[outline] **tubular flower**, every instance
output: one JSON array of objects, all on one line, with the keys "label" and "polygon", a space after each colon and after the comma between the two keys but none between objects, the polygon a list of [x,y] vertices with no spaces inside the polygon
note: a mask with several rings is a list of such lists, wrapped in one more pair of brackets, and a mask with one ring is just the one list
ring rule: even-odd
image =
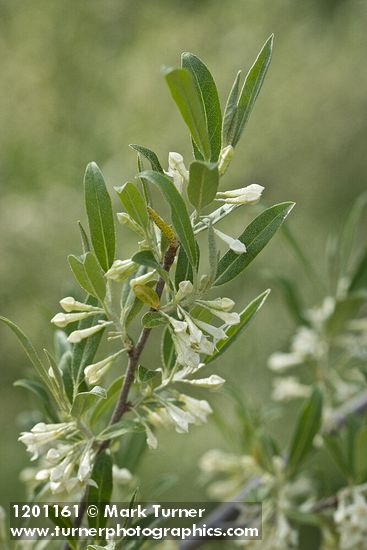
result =
[{"label": "tubular flower", "polygon": [[130,259],[125,260],[115,260],[109,270],[105,273],[105,277],[116,282],[122,282],[127,279],[130,275],[136,271],[138,267],[138,265]]},{"label": "tubular flower", "polygon": [[181,321],[167,315],[170,323],[172,340],[173,340],[177,356],[177,363],[192,370],[198,370],[200,363],[200,354],[209,355],[213,353],[215,348],[214,343],[207,338],[194,322],[186,311],[179,307],[178,311],[180,315],[182,315],[185,320]]},{"label": "tubular flower", "polygon": [[28,452],[32,453],[32,457],[31,460],[36,460],[38,457],[52,442],[75,434],[77,430],[75,421],[53,424],[38,423],[32,428],[30,432],[22,432],[18,440],[25,444]]},{"label": "tubular flower", "polygon": [[247,250],[245,244],[240,241],[239,239],[235,239],[228,235],[222,232],[217,229],[214,229],[214,233],[224,242],[229,246],[230,250],[237,254],[242,254],[246,252]]},{"label": "tubular flower", "polygon": [[199,379],[195,379],[191,380],[174,376],[172,381],[177,381],[199,387],[203,388],[207,388],[212,390],[216,390],[222,387],[225,382],[223,378],[218,375],[213,374],[207,378]]},{"label": "tubular flower", "polygon": [[50,449],[42,462],[42,468],[36,474],[35,479],[38,481],[48,482],[51,493],[61,493],[65,492],[69,493],[84,486],[89,480],[93,467],[95,456],[95,452],[92,448],[90,443],[85,443],[83,440],[76,443],[60,444],[55,447]]},{"label": "tubular flower", "polygon": [[220,299],[209,301],[199,300],[196,302],[203,307],[208,310],[215,316],[223,320],[226,325],[234,325],[240,323],[240,318],[239,314],[234,312],[230,312],[234,305],[234,302],[228,298],[218,298]]},{"label": "tubular flower", "polygon": [[66,326],[71,323],[82,320],[90,316],[96,315],[94,311],[87,311],[89,312],[70,313],[66,313],[66,314],[61,312],[56,314],[51,320],[51,322],[58,327],[62,328]]},{"label": "tubular flower", "polygon": [[88,365],[84,370],[84,373],[87,383],[91,385],[97,384],[102,377],[109,369],[117,357],[121,355],[124,350],[120,350],[120,351],[96,363]]},{"label": "tubular flower", "polygon": [[239,189],[222,192],[218,192],[215,200],[223,202],[229,204],[235,204],[239,205],[246,204],[255,204],[260,200],[264,187],[255,183],[250,185]]},{"label": "tubular flower", "polygon": [[108,321],[102,321],[97,325],[84,329],[73,331],[68,337],[68,341],[71,343],[78,343],[82,340],[87,338],[95,334],[106,327],[107,326],[112,324],[112,322]]},{"label": "tubular flower", "polygon": [[138,234],[139,236],[144,237],[144,232],[142,228],[134,221],[128,213],[124,212],[120,213],[117,213],[117,217],[119,222],[121,225],[125,225],[131,230]]},{"label": "tubular flower", "polygon": [[183,190],[183,185],[187,182],[189,177],[189,173],[184,164],[182,155],[176,152],[170,152],[168,158],[168,171],[164,172],[169,176],[172,177],[175,186],[181,194]]}]

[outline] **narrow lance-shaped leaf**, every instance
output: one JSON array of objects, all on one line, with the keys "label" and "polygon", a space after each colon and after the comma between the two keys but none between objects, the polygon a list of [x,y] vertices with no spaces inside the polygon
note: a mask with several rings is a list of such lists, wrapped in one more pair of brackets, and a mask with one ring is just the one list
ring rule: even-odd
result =
[{"label": "narrow lance-shaped leaf", "polygon": [[134,183],[128,182],[123,185],[123,186],[115,188],[120,200],[124,207],[126,211],[133,219],[137,223],[143,228],[147,228],[149,221],[145,200],[137,188]]},{"label": "narrow lance-shaped leaf", "polygon": [[96,486],[89,486],[87,500],[88,504],[92,503],[99,507],[99,512],[96,517],[88,517],[88,522],[90,527],[101,528],[105,526],[107,522],[107,518],[103,512],[102,504],[108,504],[110,501],[113,487],[112,466],[113,465],[111,455],[109,451],[105,450],[98,454],[93,469],[91,478],[95,482]]},{"label": "narrow lance-shaped leaf", "polygon": [[231,136],[234,134],[236,122],[237,106],[238,101],[240,92],[240,85],[241,71],[238,71],[234,82],[231,89],[226,105],[224,113],[222,131],[222,138],[223,146],[227,146],[231,144]]},{"label": "narrow lance-shaped leaf", "polygon": [[350,292],[362,289],[367,290],[367,249],[366,249],[352,277],[349,289]]},{"label": "narrow lance-shaped leaf", "polygon": [[197,256],[197,249],[190,219],[183,199],[170,179],[164,175],[153,171],[145,171],[139,175],[158,187],[166,199],[171,209],[171,218],[176,233],[187,255],[192,266],[196,268]]},{"label": "narrow lance-shaped leaf", "polygon": [[271,239],[277,230],[282,224],[294,206],[294,202],[285,202],[273,206],[267,209],[255,218],[238,238],[247,247],[247,252],[239,255],[230,250],[222,258],[219,262],[216,279],[214,285],[218,286],[228,282],[233,279],[243,271],[254,259],[261,251]]},{"label": "narrow lance-shaped leaf", "polygon": [[[182,281],[189,281],[193,282],[193,270],[185,251],[183,247],[180,247],[178,253],[177,257],[177,261],[175,275],[175,286],[178,290],[179,284]],[[197,254],[197,258],[196,269],[198,269],[199,262],[200,256],[200,250],[198,245],[196,242]]]},{"label": "narrow lance-shaped leaf", "polygon": [[84,181],[86,207],[92,243],[97,258],[103,270],[107,271],[113,262],[115,253],[115,236],[114,221],[111,202],[102,173],[96,164],[93,162],[88,164],[85,174]]},{"label": "narrow lance-shaped leaf", "polygon": [[197,211],[201,212],[202,209],[213,201],[216,195],[219,183],[219,176],[217,164],[210,164],[200,161],[195,161],[191,163],[189,173],[189,181],[187,189],[188,198]]},{"label": "narrow lance-shaped leaf", "polygon": [[180,111],[182,116],[190,131],[192,137],[196,145],[206,160],[210,160],[210,145],[203,102],[196,86],[192,74],[186,69],[168,69],[165,74],[166,80],[173,98]]},{"label": "narrow lance-shaped leaf", "polygon": [[298,417],[296,427],[293,433],[287,464],[287,471],[289,475],[293,475],[298,467],[299,467],[312,449],[313,441],[321,426],[322,402],[322,392],[316,387],[311,395],[305,402]]},{"label": "narrow lance-shaped leaf", "polygon": [[4,317],[0,316],[0,320],[8,326],[14,333],[18,338],[24,349],[27,355],[34,367],[37,373],[46,386],[46,387],[50,387],[48,374],[47,370],[41,361],[37,353],[28,337],[25,334],[17,325],[8,319]]},{"label": "narrow lance-shaped leaf", "polygon": [[106,282],[102,271],[93,253],[89,251],[87,254],[78,257],[73,255],[68,255],[68,261],[75,278],[81,287],[89,294],[99,299],[103,302],[106,292]]},{"label": "narrow lance-shaped leaf", "polygon": [[267,289],[248,304],[244,310],[240,313],[240,322],[236,325],[231,326],[225,331],[227,338],[218,341],[216,345],[216,350],[213,355],[208,357],[203,361],[207,364],[218,358],[223,353],[227,350],[229,346],[233,344],[242,331],[248,326],[250,322],[254,317],[263,305],[268,297],[271,291]]},{"label": "narrow lance-shaped leaf", "polygon": [[165,328],[162,338],[161,349],[162,361],[165,367],[168,372],[172,369],[175,364],[176,360],[176,355],[175,348],[171,334],[171,333],[168,327]]},{"label": "narrow lance-shaped leaf", "polygon": [[235,146],[238,142],[245,126],[249,118],[261,88],[267,72],[271,59],[273,43],[273,35],[271,35],[264,45],[257,58],[248,73],[241,91],[236,110],[235,121],[226,137],[225,145],[230,145]]},{"label": "narrow lance-shaped leaf", "polygon": [[142,155],[150,162],[152,170],[163,173],[164,172],[162,167],[156,154],[151,150],[143,146],[142,146],[135,144],[130,144],[129,146],[134,150],[141,154]]},{"label": "narrow lance-shaped leaf", "polygon": [[191,72],[195,80],[198,89],[201,95],[204,107],[210,144],[210,159],[213,163],[217,161],[221,150],[221,128],[222,120],[220,104],[217,89],[213,78],[209,70],[203,62],[197,57],[191,53],[186,52],[182,54],[182,66]]}]

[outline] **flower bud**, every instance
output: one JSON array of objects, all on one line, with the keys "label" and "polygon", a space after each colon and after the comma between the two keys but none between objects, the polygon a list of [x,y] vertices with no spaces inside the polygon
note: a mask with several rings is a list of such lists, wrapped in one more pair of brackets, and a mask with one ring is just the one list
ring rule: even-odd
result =
[{"label": "flower bud", "polygon": [[223,175],[228,167],[233,157],[234,153],[234,148],[230,145],[227,146],[221,150],[219,158],[219,163],[218,168],[220,176],[221,175]]},{"label": "flower bud", "polygon": [[239,205],[244,204],[255,204],[260,200],[264,187],[255,183],[250,185],[239,189],[222,192],[218,192],[216,196],[216,200],[230,204],[235,204]]},{"label": "flower bud", "polygon": [[88,304],[77,301],[72,297],[65,297],[59,302],[63,310],[67,312],[68,313],[76,311],[95,312],[95,313],[103,311],[102,309]]},{"label": "flower bud", "polygon": [[108,325],[112,324],[112,322],[108,322],[107,321],[100,323],[97,325],[84,329],[73,331],[68,337],[68,341],[71,343],[78,343],[82,340],[91,336],[95,334],[106,327]]},{"label": "flower bud", "polygon": [[117,282],[121,282],[125,280],[133,273],[138,269],[138,265],[130,259],[125,260],[115,260],[112,265],[110,269],[104,274],[106,278]]},{"label": "flower bud", "polygon": [[60,313],[56,314],[51,320],[51,324],[52,323],[61,328],[65,327],[66,326],[71,323],[82,320],[90,316],[95,314],[94,310],[93,312],[87,311],[89,312],[72,313],[68,314]]},{"label": "flower bud", "polygon": [[179,289],[176,294],[175,297],[175,302],[179,302],[184,299],[191,295],[193,291],[193,285],[190,281],[186,280],[188,281],[181,281],[179,284]]},{"label": "flower bud", "polygon": [[245,244],[240,241],[239,239],[235,239],[224,233],[216,229],[214,229],[215,234],[224,242],[228,245],[231,250],[237,254],[242,254],[246,252],[247,250]]},{"label": "flower bud", "polygon": [[142,229],[128,213],[123,212],[121,213],[117,213],[117,217],[120,224],[123,225],[127,225],[125,226],[136,233],[141,236],[144,236],[144,232]]}]

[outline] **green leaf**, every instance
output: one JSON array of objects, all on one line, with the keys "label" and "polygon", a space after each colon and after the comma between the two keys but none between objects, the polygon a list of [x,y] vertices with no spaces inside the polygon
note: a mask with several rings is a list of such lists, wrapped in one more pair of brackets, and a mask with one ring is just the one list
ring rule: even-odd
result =
[{"label": "green leaf", "polygon": [[158,326],[166,325],[169,322],[167,318],[159,312],[152,312],[148,311],[150,312],[145,313],[143,317],[142,318],[142,325],[146,328],[154,328]]},{"label": "green leaf", "polygon": [[149,250],[144,250],[135,254],[131,259],[136,263],[142,266],[148,267],[154,269],[165,279],[167,279],[167,273],[157,261],[153,253]]},{"label": "green leaf", "polygon": [[219,263],[216,278],[214,285],[218,286],[230,281],[240,274],[255,258],[272,238],[277,230],[282,224],[294,206],[294,202],[285,202],[273,206],[267,209],[255,218],[238,238],[242,243],[246,244],[247,252],[239,255],[230,250],[223,256]]},{"label": "green leaf", "polygon": [[128,182],[123,185],[123,186],[115,188],[120,200],[126,211],[136,223],[137,223],[143,228],[147,228],[149,224],[149,219],[147,211],[146,203],[143,197],[137,188],[134,183]]},{"label": "green leaf", "polygon": [[124,378],[124,376],[121,376],[114,380],[108,389],[106,398],[98,402],[95,407],[91,415],[90,420],[91,425],[93,425],[99,420],[103,417],[104,413],[108,411],[114,407],[121,389]]},{"label": "green leaf", "polygon": [[191,163],[189,173],[189,182],[187,188],[188,197],[192,205],[195,207],[198,212],[201,212],[202,208],[211,203],[215,198],[219,183],[219,176],[217,164],[210,164],[200,161],[195,161]]},{"label": "green leaf", "polygon": [[179,283],[187,280],[193,282],[193,272],[192,267],[187,257],[187,256],[185,251],[183,247],[179,248],[175,273],[175,286],[177,290],[179,287]]},{"label": "green leaf", "polygon": [[94,290],[85,270],[85,268],[82,257],[78,257],[74,255],[68,255],[68,261],[69,265],[74,276],[79,285],[90,295],[94,295]]},{"label": "green leaf", "polygon": [[341,471],[347,478],[352,475],[351,469],[344,455],[343,450],[341,447],[339,439],[336,438],[334,434],[332,435],[325,433],[323,435],[323,440],[326,448],[330,454]]},{"label": "green leaf", "polygon": [[93,289],[93,293],[92,294],[99,298],[101,302],[103,302],[106,294],[106,281],[103,273],[98,263],[96,258],[92,252],[88,252],[85,256],[83,261],[86,274]]},{"label": "green leaf", "polygon": [[197,260],[197,250],[194,236],[189,216],[183,199],[171,180],[164,175],[153,171],[146,171],[140,174],[140,177],[143,177],[158,187],[169,204],[171,211],[171,218],[176,233],[187,255],[192,266],[195,267]]},{"label": "green leaf", "polygon": [[124,445],[121,444],[118,457],[119,459],[119,463],[128,469],[133,473],[136,472],[143,454],[147,451],[146,436],[145,432],[128,433],[124,438]]},{"label": "green leaf", "polygon": [[[113,487],[112,468],[113,464],[110,452],[108,449],[98,453],[94,466],[91,477],[97,486],[89,486],[87,500],[88,504],[92,503],[98,506],[104,504],[108,504],[110,501]],[[105,526],[107,522],[107,517],[104,517],[103,509],[99,508],[99,514],[95,517],[88,517],[88,522],[90,527],[101,528]]]},{"label": "green leaf", "polygon": [[4,317],[0,316],[0,320],[8,326],[14,333],[18,338],[24,349],[28,357],[35,369],[40,378],[44,383],[46,387],[50,387],[49,378],[47,370],[41,361],[36,351],[28,337],[25,334],[17,325],[8,319]]},{"label": "green leaf", "polygon": [[273,43],[273,35],[271,35],[264,45],[253,65],[246,76],[237,105],[235,119],[235,123],[232,127],[232,131],[229,132],[225,145],[231,144],[234,148],[238,142],[245,126],[249,118],[261,88],[264,80],[271,60]]},{"label": "green leaf", "polygon": [[206,118],[208,136],[209,136],[211,154],[209,159],[213,162],[217,162],[221,148],[221,130],[222,120],[221,109],[217,89],[213,78],[209,70],[201,60],[193,54],[185,51],[182,55],[182,67],[190,71],[194,78],[203,102]]},{"label": "green leaf", "polygon": [[91,162],[87,166],[84,179],[85,197],[86,207],[92,243],[97,258],[103,270],[107,271],[114,261],[115,249],[115,234],[114,221],[111,202],[102,173],[95,163]]},{"label": "green leaf", "polygon": [[287,471],[290,476],[294,474],[297,469],[302,463],[312,449],[314,437],[318,432],[321,425],[322,403],[322,392],[316,387],[311,395],[305,402],[300,412],[295,429],[293,433],[287,464]]},{"label": "green leaf", "polygon": [[351,282],[349,288],[349,292],[351,292],[362,289],[367,289],[367,249],[366,249],[352,277]]},{"label": "green leaf", "polygon": [[72,372],[72,360],[73,356],[70,345],[70,350],[65,352],[61,358],[58,364],[60,370],[62,374],[63,383],[65,390],[65,392],[71,404],[73,400],[74,386]]},{"label": "green leaf", "polygon": [[226,332],[227,338],[218,341],[216,345],[216,350],[213,355],[208,357],[203,361],[207,364],[218,358],[229,346],[233,344],[236,339],[244,329],[244,328],[248,326],[251,321],[263,305],[270,294],[271,290],[267,289],[248,304],[244,310],[240,313],[240,321],[237,325],[233,325],[227,328]]},{"label": "green leaf", "polygon": [[238,71],[234,82],[231,89],[226,105],[223,118],[222,137],[223,147],[227,146],[231,144],[231,136],[234,134],[236,125],[237,105],[239,97],[240,91],[240,83],[241,71]]},{"label": "green leaf", "polygon": [[145,147],[135,144],[130,144],[129,146],[136,151],[142,155],[150,162],[152,170],[159,172],[164,173],[164,172],[157,156],[153,151]]},{"label": "green leaf", "polygon": [[160,383],[162,378],[161,371],[154,370],[145,368],[143,365],[139,365],[138,370],[137,377],[139,382],[144,383],[152,382],[154,380],[152,379],[157,379],[156,384]]},{"label": "green leaf", "polygon": [[171,371],[175,364],[176,360],[176,354],[174,344],[172,338],[171,333],[168,326],[164,331],[162,338],[161,349],[162,361],[164,366],[167,371]]},{"label": "green leaf", "polygon": [[88,236],[83,226],[79,220],[78,222],[78,226],[80,233],[82,243],[83,253],[85,254],[90,251],[91,251],[90,243],[89,242]]},{"label": "green leaf", "polygon": [[363,425],[358,431],[355,438],[354,449],[354,470],[356,478],[356,483],[361,483],[365,480],[367,472],[367,455],[366,451],[367,447],[367,426]]},{"label": "green leaf", "polygon": [[[54,524],[62,529],[65,529],[64,533],[72,533],[72,527],[73,527],[71,519],[69,517],[65,517],[60,514],[56,513],[55,509],[52,505],[48,507],[48,515],[50,519]],[[77,550],[78,544],[76,540],[73,540],[73,536],[71,535],[66,538],[71,549]]]},{"label": "green leaf", "polygon": [[68,255],[68,261],[75,278],[81,287],[89,294],[100,299],[103,303],[106,292],[106,283],[104,275],[96,258],[92,252],[89,252],[84,255],[79,257],[72,255]]},{"label": "green leaf", "polygon": [[354,243],[360,219],[362,215],[363,211],[367,204],[367,192],[363,192],[356,200],[352,206],[348,215],[341,234],[339,247],[340,251],[340,261],[343,274],[347,271],[349,261],[351,254],[354,249]]},{"label": "green leaf", "polygon": [[53,374],[53,377],[59,389],[60,395],[63,400],[65,400],[65,396],[63,380],[62,374],[55,360],[51,354],[45,349],[43,350],[45,354],[50,368]]},{"label": "green leaf", "polygon": [[58,363],[66,352],[71,351],[71,345],[68,341],[67,338],[67,334],[63,330],[57,329],[54,334],[54,340],[55,358]]},{"label": "green leaf", "polygon": [[202,99],[199,93],[192,74],[186,69],[167,69],[165,77],[172,96],[176,104],[180,111],[182,116],[190,131],[193,140],[205,159],[210,160],[210,146],[204,107]]},{"label": "green leaf", "polygon": [[90,391],[86,392],[81,392],[76,395],[71,411],[72,417],[79,418],[85,414],[98,400],[107,398],[107,393],[105,389],[99,386],[94,386]]},{"label": "green leaf", "polygon": [[123,436],[128,433],[140,432],[145,430],[143,426],[131,420],[122,420],[118,422],[109,426],[103,430],[99,433],[96,439],[100,441],[108,440]]}]

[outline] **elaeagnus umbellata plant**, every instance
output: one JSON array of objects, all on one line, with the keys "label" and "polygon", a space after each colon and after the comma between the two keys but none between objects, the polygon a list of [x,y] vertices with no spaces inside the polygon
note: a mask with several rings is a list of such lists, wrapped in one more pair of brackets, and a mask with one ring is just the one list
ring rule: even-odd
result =
[{"label": "elaeagnus umbellata plant", "polygon": [[[85,203],[89,230],[81,226],[82,254],[68,256],[70,268],[84,295],[84,299],[67,296],[60,300],[60,309],[51,320],[55,330],[55,352],[38,353],[20,328],[7,319],[1,318],[18,336],[37,374],[35,379],[17,382],[39,396],[44,419],[18,437],[29,452],[35,467],[28,479],[33,487],[33,498],[48,495],[81,501],[82,509],[89,502],[110,501],[114,479],[130,476],[121,458],[120,448],[134,452],[134,442],[143,437],[147,449],[158,447],[156,428],[161,426],[186,434],[190,425],[204,423],[212,410],[206,398],[209,390],[219,389],[225,381],[216,373],[213,364],[241,334],[268,296],[268,290],[256,297],[241,311],[235,311],[235,301],[226,295],[225,285],[240,276],[272,238],[294,206],[293,202],[284,202],[262,210],[239,235],[228,236],[218,228],[220,221],[241,208],[248,208],[260,200],[264,188],[256,184],[229,190],[221,184],[259,93],[271,59],[273,36],[266,42],[242,83],[239,70],[222,113],[214,78],[203,62],[191,53],[183,53],[181,67],[165,69],[164,74],[169,91],[188,129],[192,144],[193,160],[185,159],[177,152],[169,152],[166,171],[153,150],[135,144],[130,146],[137,155],[138,175],[115,189],[122,209],[115,216],[102,172],[93,161],[87,166],[84,178]],[[115,235],[120,223],[129,229],[136,244],[135,253],[128,257],[123,245],[116,250]],[[141,354],[153,338],[161,341],[161,363],[150,362],[148,354],[141,363]],[[107,340],[102,357],[97,355],[102,338]],[[193,397],[190,390],[202,389],[202,398]],[[69,540],[68,547],[81,548],[78,542]],[[112,382],[107,388],[106,374]],[[106,544],[96,539],[90,543]],[[140,334],[134,337],[138,326]]]}]

